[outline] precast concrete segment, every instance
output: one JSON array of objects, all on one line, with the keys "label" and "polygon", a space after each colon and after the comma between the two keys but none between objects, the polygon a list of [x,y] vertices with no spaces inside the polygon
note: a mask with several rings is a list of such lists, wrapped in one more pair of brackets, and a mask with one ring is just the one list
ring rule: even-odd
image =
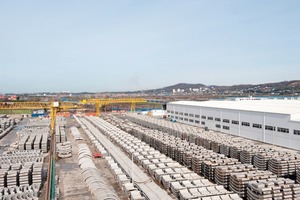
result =
[{"label": "precast concrete segment", "polygon": [[[195,127],[183,124],[170,122],[168,121],[146,116],[134,114],[127,114],[122,116],[123,119],[128,119],[135,123],[148,128],[159,130],[174,136],[188,141],[212,150],[217,153],[221,153],[232,158],[239,159],[242,163],[254,165],[261,170],[270,170],[279,176],[284,176],[295,175],[296,171],[296,167],[290,168],[286,166],[300,166],[300,154],[296,151],[251,140],[210,130],[209,131],[199,127]],[[284,157],[289,157],[289,160],[281,162],[282,155]],[[269,162],[271,159],[275,159],[271,162]],[[271,163],[271,167],[267,164]],[[283,170],[279,169],[283,168]]]},{"label": "precast concrete segment", "polygon": [[81,143],[77,145],[78,151],[78,159],[79,165],[81,169],[83,178],[91,192],[95,197],[98,200],[113,199],[111,200],[119,199],[107,186],[105,182],[98,172],[96,167],[92,159],[92,154],[88,146],[84,143]]},{"label": "precast concrete segment", "polygon": [[[109,152],[116,160],[119,164],[126,172],[128,174],[134,177],[135,184],[137,185],[150,200],[155,200],[160,199],[165,200],[169,200],[173,199],[173,198],[169,196],[165,190],[161,189],[158,185],[153,182],[148,182],[149,178],[147,174],[146,174],[141,170],[139,168],[136,164],[132,163],[132,161],[116,146],[111,142],[94,126],[91,123],[84,119],[82,119],[82,122],[86,125],[87,125],[91,132],[97,137],[99,141]],[[131,170],[134,169],[133,171]]]}]

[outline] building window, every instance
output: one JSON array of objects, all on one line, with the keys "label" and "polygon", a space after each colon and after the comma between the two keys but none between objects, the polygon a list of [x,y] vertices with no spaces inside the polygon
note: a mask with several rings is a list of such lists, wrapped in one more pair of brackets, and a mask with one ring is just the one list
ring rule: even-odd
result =
[{"label": "building window", "polygon": [[285,128],[278,127],[277,130],[278,132],[289,133],[289,129]]},{"label": "building window", "polygon": [[175,115],[175,119],[178,119],[177,115],[176,117]]},{"label": "building window", "polygon": [[171,114],[174,114],[174,111],[171,111]]},{"label": "building window", "polygon": [[221,125],[220,124],[216,124],[215,127],[217,128],[221,128]]},{"label": "building window", "polygon": [[179,120],[183,120],[182,116],[181,118],[180,116]]},{"label": "building window", "polygon": [[174,113],[178,115],[178,112],[176,112]]},{"label": "building window", "polygon": [[188,121],[193,123],[195,121],[192,119],[188,119],[190,120]]},{"label": "building window", "polygon": [[242,126],[250,126],[250,123],[248,122],[242,122]]},{"label": "building window", "polygon": [[175,118],[173,115],[170,117],[174,119]]},{"label": "building window", "polygon": [[261,130],[262,126],[261,124],[252,123],[254,124],[252,126],[255,128],[260,128]]},{"label": "building window", "polygon": [[205,125],[205,122],[203,121],[200,123],[203,125]]},{"label": "building window", "polygon": [[167,113],[170,113],[170,110],[167,110]]},{"label": "building window", "polygon": [[229,126],[223,126],[223,129],[228,130],[230,129]]},{"label": "building window", "polygon": [[188,113],[185,113],[184,116],[188,116]]},{"label": "building window", "polygon": [[221,119],[219,118],[215,118],[215,121],[219,121],[220,123]]},{"label": "building window", "polygon": [[239,123],[239,121],[233,120],[232,119],[232,124],[238,125]]},{"label": "building window", "polygon": [[202,119],[206,119],[206,116],[202,115],[201,117]]},{"label": "building window", "polygon": [[194,117],[194,115],[193,114],[189,114],[189,117]]},{"label": "building window", "polygon": [[185,121],[188,121],[188,118],[184,118]]},{"label": "building window", "polygon": [[294,130],[294,134],[296,135],[300,135],[300,130]]},{"label": "building window", "polygon": [[209,117],[206,119],[210,120],[213,120],[213,117]]},{"label": "building window", "polygon": [[200,118],[200,115],[195,115],[196,118]]},{"label": "building window", "polygon": [[199,120],[195,120],[195,123],[200,124],[200,121]]},{"label": "building window", "polygon": [[226,123],[230,123],[230,120],[228,119],[223,119],[223,122]]},{"label": "building window", "polygon": [[266,125],[265,128],[266,130],[275,131],[277,129],[273,126]]},{"label": "building window", "polygon": [[183,115],[182,111],[181,113],[180,111],[179,115]]}]

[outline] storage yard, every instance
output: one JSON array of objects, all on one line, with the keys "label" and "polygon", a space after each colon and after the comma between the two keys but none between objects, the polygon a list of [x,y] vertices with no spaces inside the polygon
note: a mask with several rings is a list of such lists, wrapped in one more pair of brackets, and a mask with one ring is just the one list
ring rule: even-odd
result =
[{"label": "storage yard", "polygon": [[[133,113],[117,113],[103,114],[99,117],[80,115],[56,118],[55,135],[55,169],[52,173],[55,178],[53,188],[54,199],[100,199],[143,200],[172,199],[233,200],[237,199],[256,200],[279,199],[300,199],[300,154],[298,148],[287,148],[283,145],[279,146],[262,141],[244,137],[242,130],[240,135],[217,131],[200,123],[206,120],[200,116],[211,117],[208,111],[203,111],[199,114],[199,125],[195,122],[198,118],[195,113],[186,108],[184,112],[171,104],[168,110],[170,116],[166,119]],[[0,188],[1,187],[0,199],[46,199],[47,189],[53,187],[49,185],[51,150],[51,121],[49,117],[31,118],[24,118],[17,116],[0,116],[1,124]],[[181,113],[190,119],[176,122],[175,117]],[[298,125],[293,117],[294,126],[289,129],[298,130]],[[220,120],[225,124],[223,120],[228,118],[224,112]]]}]

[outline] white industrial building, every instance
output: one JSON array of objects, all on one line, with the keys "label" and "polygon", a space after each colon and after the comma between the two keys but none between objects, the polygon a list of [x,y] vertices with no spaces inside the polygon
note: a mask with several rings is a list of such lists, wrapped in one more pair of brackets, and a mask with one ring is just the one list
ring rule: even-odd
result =
[{"label": "white industrial building", "polygon": [[167,111],[169,118],[176,121],[196,126],[207,127],[209,129],[247,138],[272,144],[290,148],[300,150],[300,100],[245,100],[241,101],[206,101],[202,102],[192,101],[183,101],[171,102],[167,104]]}]

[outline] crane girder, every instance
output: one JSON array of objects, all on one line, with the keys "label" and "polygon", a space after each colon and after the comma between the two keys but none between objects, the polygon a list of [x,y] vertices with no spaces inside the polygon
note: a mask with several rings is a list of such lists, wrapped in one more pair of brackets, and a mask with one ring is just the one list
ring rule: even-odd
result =
[{"label": "crane girder", "polygon": [[135,111],[135,104],[138,103],[145,103],[148,101],[142,98],[100,98],[98,99],[85,99],[81,101],[81,104],[91,104],[95,105],[96,111],[96,115],[99,116],[100,114],[100,110],[101,106],[106,105],[117,103],[130,103],[131,105],[131,111]]}]

